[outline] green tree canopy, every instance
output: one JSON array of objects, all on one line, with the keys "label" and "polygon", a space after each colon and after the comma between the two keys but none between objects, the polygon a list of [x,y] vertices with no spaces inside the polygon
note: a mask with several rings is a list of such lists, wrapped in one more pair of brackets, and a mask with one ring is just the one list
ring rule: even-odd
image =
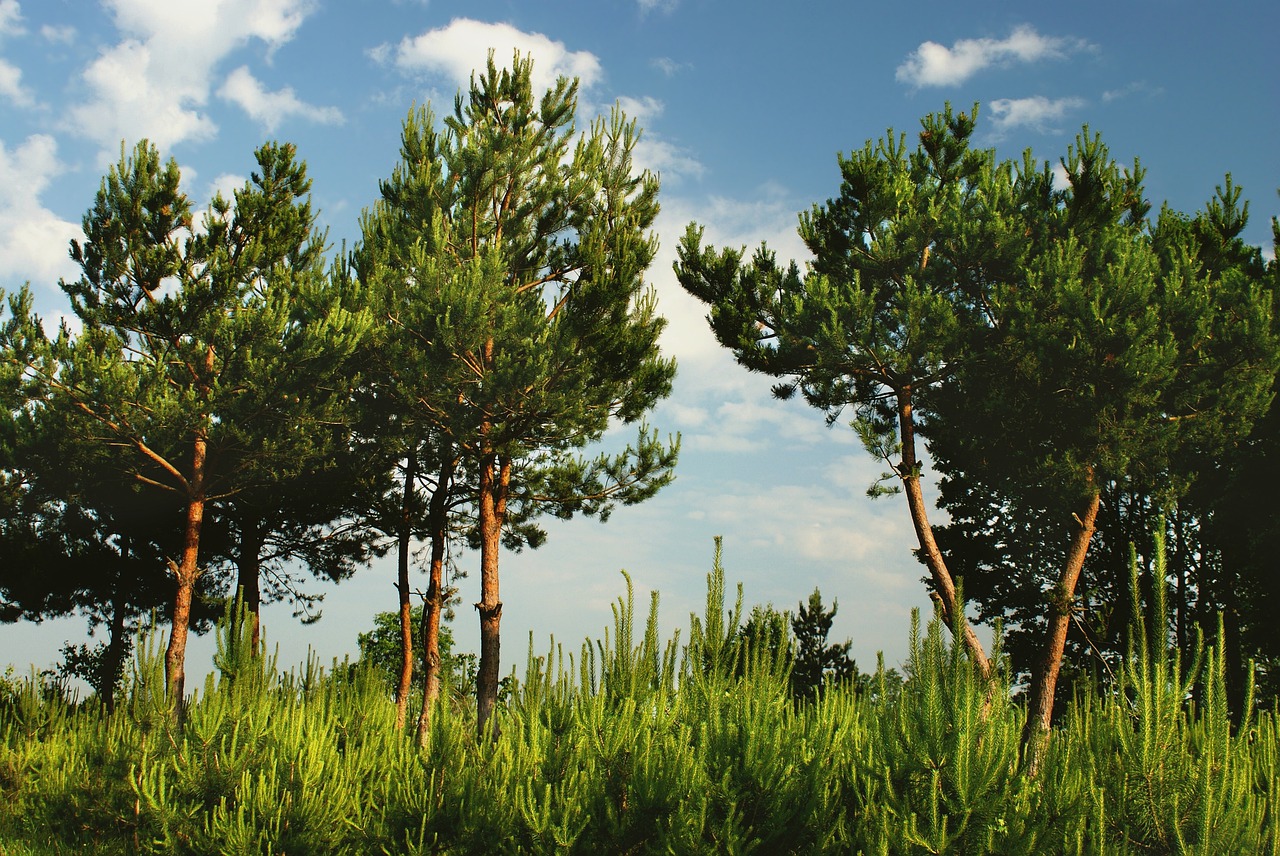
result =
[{"label": "green tree canopy", "polygon": [[84,222],[85,243],[72,242],[71,255],[83,271],[80,280],[60,283],[84,329],[75,336],[65,324],[55,339],[46,339],[39,319],[27,311],[10,318],[4,329],[5,350],[30,383],[32,405],[66,413],[80,442],[112,451],[113,470],[128,480],[168,491],[182,510],[181,539],[166,560],[175,582],[166,668],[171,693],[183,698],[185,648],[193,593],[203,569],[199,547],[207,504],[259,484],[271,466],[289,467],[310,447],[309,429],[326,418],[325,408],[341,396],[323,384],[299,385],[303,375],[340,360],[356,346],[366,326],[363,316],[348,311],[327,295],[319,242],[307,199],[310,183],[292,145],[266,144],[256,152],[258,169],[232,202],[218,196],[197,224],[175,162],[162,163],[157,149],[143,141],[110,169]]},{"label": "green tree canopy", "polygon": [[522,524],[538,513],[608,515],[615,505],[643,501],[671,480],[677,448],[642,426],[636,443],[617,454],[583,455],[614,421],[637,423],[670,389],[676,366],[658,352],[658,338],[664,323],[643,277],[657,247],[650,230],[657,212],[658,178],[632,165],[638,129],[618,111],[576,133],[577,83],[563,78],[538,98],[531,87],[532,62],[517,55],[511,68],[499,70],[491,60],[439,127],[429,108],[415,110],[406,121],[401,165],[364,221],[364,240],[356,255],[356,270],[373,295],[389,352],[417,352],[389,381],[383,399],[394,402],[402,424],[417,426],[408,436],[431,445],[426,464],[465,477],[481,564],[481,648],[478,687],[479,728],[484,729],[498,689],[500,600],[497,562],[503,538],[536,543],[537,531]]}]

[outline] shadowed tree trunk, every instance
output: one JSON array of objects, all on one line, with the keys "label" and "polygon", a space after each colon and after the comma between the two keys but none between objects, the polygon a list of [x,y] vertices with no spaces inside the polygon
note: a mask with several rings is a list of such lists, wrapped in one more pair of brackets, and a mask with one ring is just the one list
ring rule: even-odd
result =
[{"label": "shadowed tree trunk", "polygon": [[429,571],[430,578],[427,592],[424,598],[422,628],[424,659],[424,698],[418,722],[417,737],[419,744],[425,746],[431,723],[432,712],[440,694],[441,678],[441,660],[439,648],[440,622],[444,604],[443,569],[448,533],[447,517],[448,509],[447,502],[451,488],[454,461],[450,455],[446,454],[429,507],[429,521],[432,543]]},{"label": "shadowed tree trunk", "polygon": [[396,730],[403,729],[406,719],[408,699],[412,686],[413,664],[413,653],[411,607],[409,577],[409,564],[413,517],[413,500],[417,475],[418,449],[415,441],[407,457],[401,511],[400,529],[398,535],[397,570],[397,586],[399,601],[402,655],[401,672],[396,694]]},{"label": "shadowed tree trunk", "polygon": [[[117,583],[112,595],[112,612],[110,621],[108,642],[99,666],[100,670],[98,691],[108,714],[113,713],[115,708],[115,694],[125,655],[127,641],[125,637],[127,601],[123,582],[117,577]],[[121,550],[127,561],[127,547]]]},{"label": "shadowed tree trunk", "polygon": [[265,538],[259,520],[250,513],[244,516],[240,522],[240,541],[237,553],[237,587],[244,606],[246,617],[251,623],[251,651],[256,657],[260,652],[261,624],[260,614],[261,604],[261,554]]}]

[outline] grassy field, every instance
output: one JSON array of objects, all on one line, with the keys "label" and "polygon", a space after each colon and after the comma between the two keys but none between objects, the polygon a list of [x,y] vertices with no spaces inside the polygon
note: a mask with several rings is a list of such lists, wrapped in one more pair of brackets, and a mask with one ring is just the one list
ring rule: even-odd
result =
[{"label": "grassy field", "polygon": [[568,654],[560,647],[530,660],[499,712],[500,733],[492,742],[475,739],[473,712],[463,698],[444,701],[425,747],[395,729],[393,705],[379,676],[341,664],[279,672],[273,662],[252,658],[233,621],[220,628],[219,672],[190,702],[180,725],[164,690],[162,656],[157,638],[143,639],[116,711],[108,717],[93,701],[70,705],[34,678],[0,683],[0,853],[457,854],[547,853],[618,854],[928,854],[1280,853],[1280,738],[1275,711],[1248,711],[1236,725],[1226,709],[1220,654],[1209,651],[1194,682],[1162,647],[1134,651],[1114,687],[1076,698],[1053,735],[1039,776],[1024,775],[1018,754],[1023,714],[1003,683],[990,692],[938,622],[911,627],[911,651],[901,684],[879,677],[859,690],[834,685],[816,702],[797,705],[787,691],[785,662],[736,642],[724,617],[723,581],[712,577],[706,615],[675,640],[658,640],[655,596],[645,627],[635,627],[631,592],[618,600],[613,632]]}]

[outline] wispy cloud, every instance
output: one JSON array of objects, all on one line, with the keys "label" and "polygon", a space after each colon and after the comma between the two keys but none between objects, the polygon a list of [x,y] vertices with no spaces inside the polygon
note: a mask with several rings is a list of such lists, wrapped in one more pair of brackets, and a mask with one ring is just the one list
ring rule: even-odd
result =
[{"label": "wispy cloud", "polygon": [[997,132],[1001,133],[1019,127],[1028,127],[1040,132],[1051,132],[1057,130],[1056,124],[1063,120],[1068,111],[1079,109],[1086,103],[1082,98],[1068,97],[1050,100],[1042,95],[1018,99],[996,99],[990,102],[989,106],[993,115],[993,121]]},{"label": "wispy cloud", "polygon": [[650,96],[638,97],[621,96],[617,100],[618,105],[628,118],[638,120],[642,125],[649,120],[662,114],[665,106],[661,100]]},{"label": "wispy cloud", "polygon": [[1049,59],[1059,59],[1091,47],[1087,41],[1077,38],[1044,36],[1028,25],[1020,25],[1005,39],[980,38],[958,40],[950,47],[931,41],[924,42],[897,68],[896,77],[897,81],[918,87],[959,85],[985,68],[1020,63],[1032,63]]},{"label": "wispy cloud", "polygon": [[123,40],[102,52],[81,74],[88,91],[86,100],[71,109],[66,127],[113,150],[121,141],[147,137],[163,149],[184,141],[212,138],[218,127],[203,109],[208,99],[217,65],[236,49],[254,39],[265,43],[270,53],[291,39],[314,6],[313,0],[230,0],[215,4],[175,4],[165,0],[107,0]]},{"label": "wispy cloud", "polygon": [[342,113],[337,107],[321,107],[308,104],[300,100],[290,86],[274,92],[267,91],[246,66],[241,66],[232,72],[218,92],[219,96],[238,105],[255,121],[262,125],[268,133],[273,133],[285,121],[292,118],[298,118],[317,124],[339,125],[345,121]]},{"label": "wispy cloud", "polygon": [[76,27],[69,25],[42,25],[40,32],[41,36],[48,42],[59,44],[69,44],[74,43],[77,33]]},{"label": "wispy cloud", "polygon": [[397,46],[381,45],[369,52],[374,61],[391,62],[404,73],[441,75],[459,88],[469,85],[473,71],[484,68],[491,50],[499,67],[508,66],[515,51],[534,59],[533,84],[535,91],[544,91],[552,86],[559,76],[578,78],[583,89],[589,88],[602,78],[601,63],[594,54],[584,51],[570,51],[563,42],[556,41],[540,33],[526,33],[507,23],[489,23],[458,17],[444,27],[430,30],[416,36],[404,38]]},{"label": "wispy cloud", "polygon": [[679,0],[638,0],[638,4],[640,11],[644,14],[657,11],[665,13],[669,13],[675,10],[679,4]]},{"label": "wispy cloud", "polygon": [[1157,96],[1163,93],[1163,87],[1153,87],[1144,81],[1135,81],[1123,87],[1105,91],[1101,95],[1103,103],[1109,103],[1137,95]]},{"label": "wispy cloud", "polygon": [[682,63],[668,57],[656,57],[650,61],[651,65],[659,70],[667,77],[672,77],[684,69],[689,67],[689,63]]}]

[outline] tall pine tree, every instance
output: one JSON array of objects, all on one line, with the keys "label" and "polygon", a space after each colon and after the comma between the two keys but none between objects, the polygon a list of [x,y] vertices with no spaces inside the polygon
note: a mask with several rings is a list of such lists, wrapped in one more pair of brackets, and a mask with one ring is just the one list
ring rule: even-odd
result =
[{"label": "tall pine tree", "polygon": [[[532,60],[516,56],[511,68],[498,69],[492,59],[438,128],[431,110],[416,111],[406,124],[402,164],[367,218],[356,268],[373,293],[380,326],[420,357],[394,379],[386,398],[407,403],[398,419],[428,452],[417,463],[436,469],[435,489],[463,490],[474,513],[473,538],[480,552],[478,728],[484,735],[497,697],[500,663],[499,553],[504,543],[537,543],[543,536],[531,522],[536,513],[608,515],[613,506],[646,500],[671,479],[677,448],[642,426],[636,443],[615,455],[583,456],[614,420],[636,423],[671,389],[675,363],[659,355],[658,337],[664,323],[643,277],[657,246],[650,230],[657,212],[657,177],[636,171],[632,159],[638,130],[617,111],[576,135],[577,83],[563,78],[540,98],[532,91]],[[441,588],[433,578],[428,608],[438,613]]]}]

